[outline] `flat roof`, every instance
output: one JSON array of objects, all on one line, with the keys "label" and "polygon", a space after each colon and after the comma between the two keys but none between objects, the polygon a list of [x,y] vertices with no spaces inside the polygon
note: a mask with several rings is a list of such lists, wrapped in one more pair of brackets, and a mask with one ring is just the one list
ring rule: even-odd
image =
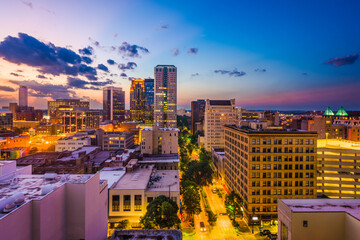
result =
[{"label": "flat roof", "polygon": [[222,105],[227,106],[231,106],[231,100],[209,100],[211,106],[212,105],[220,105],[218,106]]},{"label": "flat roof", "polygon": [[108,188],[110,189],[116,183],[125,175],[125,170],[110,170],[102,169],[100,172],[100,180],[107,180],[108,182]]},{"label": "flat roof", "polygon": [[360,221],[360,199],[279,199],[290,208],[292,212],[345,212],[351,215]]},{"label": "flat roof", "polygon": [[148,166],[148,168],[139,168],[135,170],[132,172],[127,172],[117,183],[114,187],[113,189],[146,189],[148,183],[151,175],[153,171],[153,166]]},{"label": "flat roof", "polygon": [[346,140],[332,139],[318,139],[317,142],[317,146],[318,150],[320,148],[337,149],[342,150],[346,149],[351,150],[359,150],[360,152],[360,143],[358,142]]},{"label": "flat roof", "polygon": [[18,175],[14,178],[5,180],[0,183],[0,201],[4,199],[12,196],[17,193],[23,193],[26,201],[34,199],[40,198],[45,195],[42,195],[42,187],[47,186],[54,188],[50,192],[58,188],[66,183],[85,183],[94,175],[90,174],[83,174],[59,175],[55,174],[57,175],[56,181],[51,181],[44,178],[45,175]]},{"label": "flat roof", "polygon": [[95,150],[101,148],[98,146],[84,146],[72,152],[70,156],[68,156],[64,157],[56,160],[61,161],[65,161],[74,160],[78,158],[80,153],[85,151],[86,153],[86,155],[90,153]]},{"label": "flat roof", "polygon": [[151,181],[146,190],[149,191],[169,191],[169,185],[170,187],[170,191],[180,191],[179,178],[179,171],[177,170],[159,170],[161,171],[157,171],[154,173],[155,177],[159,176],[161,178],[157,181]]},{"label": "flat roof", "polygon": [[318,133],[314,131],[307,131],[296,129],[253,129],[249,127],[243,126],[229,125],[225,125],[225,128],[230,128],[234,130],[248,134],[256,135],[257,134],[267,134],[272,135],[270,134],[275,134],[280,135],[278,134],[291,135],[295,135],[293,134],[299,135],[303,135],[307,134],[312,135],[317,135]]}]

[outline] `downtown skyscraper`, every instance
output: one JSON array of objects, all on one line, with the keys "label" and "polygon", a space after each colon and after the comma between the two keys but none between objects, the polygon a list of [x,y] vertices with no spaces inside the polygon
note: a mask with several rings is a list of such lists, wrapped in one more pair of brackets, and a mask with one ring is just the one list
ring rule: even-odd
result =
[{"label": "downtown skyscraper", "polygon": [[131,120],[136,121],[142,121],[144,120],[145,106],[145,80],[140,78],[136,79],[132,79],[130,89],[130,112]]},{"label": "downtown skyscraper", "polygon": [[117,87],[110,86],[108,87],[104,87],[103,90],[103,120],[111,120],[124,121],[125,119],[125,93],[122,89]]},{"label": "downtown skyscraper", "polygon": [[154,113],[154,123],[161,128],[176,128],[177,124],[177,68],[173,65],[158,65],[154,68],[155,82],[155,89],[154,96],[155,94]]},{"label": "downtown skyscraper", "polygon": [[149,79],[145,79],[145,108],[144,119],[146,123],[153,123],[154,119],[154,79],[148,78]]},{"label": "downtown skyscraper", "polygon": [[22,107],[27,107],[28,105],[28,88],[25,86],[20,86],[19,89],[19,106]]}]

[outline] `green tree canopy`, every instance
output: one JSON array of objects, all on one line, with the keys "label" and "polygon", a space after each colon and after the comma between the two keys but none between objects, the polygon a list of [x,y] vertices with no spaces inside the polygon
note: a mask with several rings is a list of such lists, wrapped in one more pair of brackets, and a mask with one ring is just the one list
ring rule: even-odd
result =
[{"label": "green tree canopy", "polygon": [[140,218],[140,223],[144,229],[165,228],[179,228],[180,224],[180,220],[177,215],[178,209],[177,203],[165,196],[161,195],[153,200],[147,207],[147,211],[145,215]]},{"label": "green tree canopy", "polygon": [[242,214],[241,207],[243,203],[243,199],[234,191],[231,191],[230,194],[225,197],[225,203],[226,209],[230,217],[231,218],[235,219],[236,216],[242,216]]},{"label": "green tree canopy", "polygon": [[184,173],[182,177],[182,180],[189,180],[194,182],[198,185],[201,186],[205,186],[211,183],[212,181],[212,177],[213,171],[211,167],[210,166],[209,162],[203,161],[190,161],[187,168]]},{"label": "green tree canopy", "polygon": [[199,187],[198,186],[195,182],[188,180],[186,180],[181,182],[181,188],[183,203],[183,207],[187,214],[191,216],[195,214],[199,214],[201,212],[200,199]]}]

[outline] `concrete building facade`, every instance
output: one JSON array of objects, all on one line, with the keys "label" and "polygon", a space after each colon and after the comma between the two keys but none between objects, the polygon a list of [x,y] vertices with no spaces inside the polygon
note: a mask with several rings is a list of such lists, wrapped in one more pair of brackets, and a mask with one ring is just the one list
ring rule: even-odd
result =
[{"label": "concrete building facade", "polygon": [[103,90],[103,120],[116,120],[121,122],[125,120],[125,91],[122,90],[122,88],[110,86],[108,87],[104,87]]},{"label": "concrete building facade", "polygon": [[111,132],[104,132],[103,136],[102,137],[102,150],[105,151],[115,151],[121,149],[128,149],[133,147],[134,145],[134,135],[132,132],[126,131],[115,131]]},{"label": "concrete building facade", "polygon": [[90,137],[84,136],[68,136],[70,137],[65,137],[58,140],[57,141],[55,145],[55,151],[58,152],[69,151],[73,151],[78,149],[82,147],[87,145],[91,145],[91,141]]},{"label": "concrete building facade", "polygon": [[152,128],[145,128],[141,130],[141,153],[146,155],[157,154],[178,154],[178,135],[179,129],[175,128],[159,128],[157,125]]},{"label": "concrete building facade", "polygon": [[192,101],[191,104],[191,129],[192,133],[195,133],[197,131],[203,131],[205,114],[206,101],[204,100],[198,100],[196,101]]},{"label": "concrete building facade", "polygon": [[19,106],[22,107],[27,107],[28,105],[28,88],[25,86],[20,86],[19,89]]},{"label": "concrete building facade", "polygon": [[225,128],[225,157],[224,162],[226,186],[240,195],[244,201],[244,211],[246,219],[250,219],[255,214],[263,221],[273,220],[277,218],[277,200],[280,198],[316,198],[316,141],[317,135],[315,132],[297,131],[275,130],[261,130],[227,125]]},{"label": "concrete building facade", "polygon": [[238,124],[236,107],[235,106],[235,99],[227,100],[211,100],[207,99],[206,102],[205,115],[204,122],[205,128],[204,126],[205,132],[205,148],[207,151],[211,151],[211,147],[217,147],[224,148],[224,125],[229,124],[229,125],[234,124]]}]

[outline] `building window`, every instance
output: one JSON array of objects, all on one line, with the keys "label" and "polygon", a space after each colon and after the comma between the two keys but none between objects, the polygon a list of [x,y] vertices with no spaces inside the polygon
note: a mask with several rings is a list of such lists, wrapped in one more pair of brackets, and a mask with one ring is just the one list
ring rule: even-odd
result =
[{"label": "building window", "polygon": [[131,211],[131,196],[129,195],[124,195],[124,198],[123,211]]},{"label": "building window", "polygon": [[120,202],[119,195],[113,195],[112,198],[112,211],[119,211]]},{"label": "building window", "polygon": [[303,222],[303,227],[308,227],[308,222],[309,221],[305,220]]},{"label": "building window", "polygon": [[142,209],[142,196],[140,195],[135,195],[135,201],[134,210],[137,211],[141,211]]}]

